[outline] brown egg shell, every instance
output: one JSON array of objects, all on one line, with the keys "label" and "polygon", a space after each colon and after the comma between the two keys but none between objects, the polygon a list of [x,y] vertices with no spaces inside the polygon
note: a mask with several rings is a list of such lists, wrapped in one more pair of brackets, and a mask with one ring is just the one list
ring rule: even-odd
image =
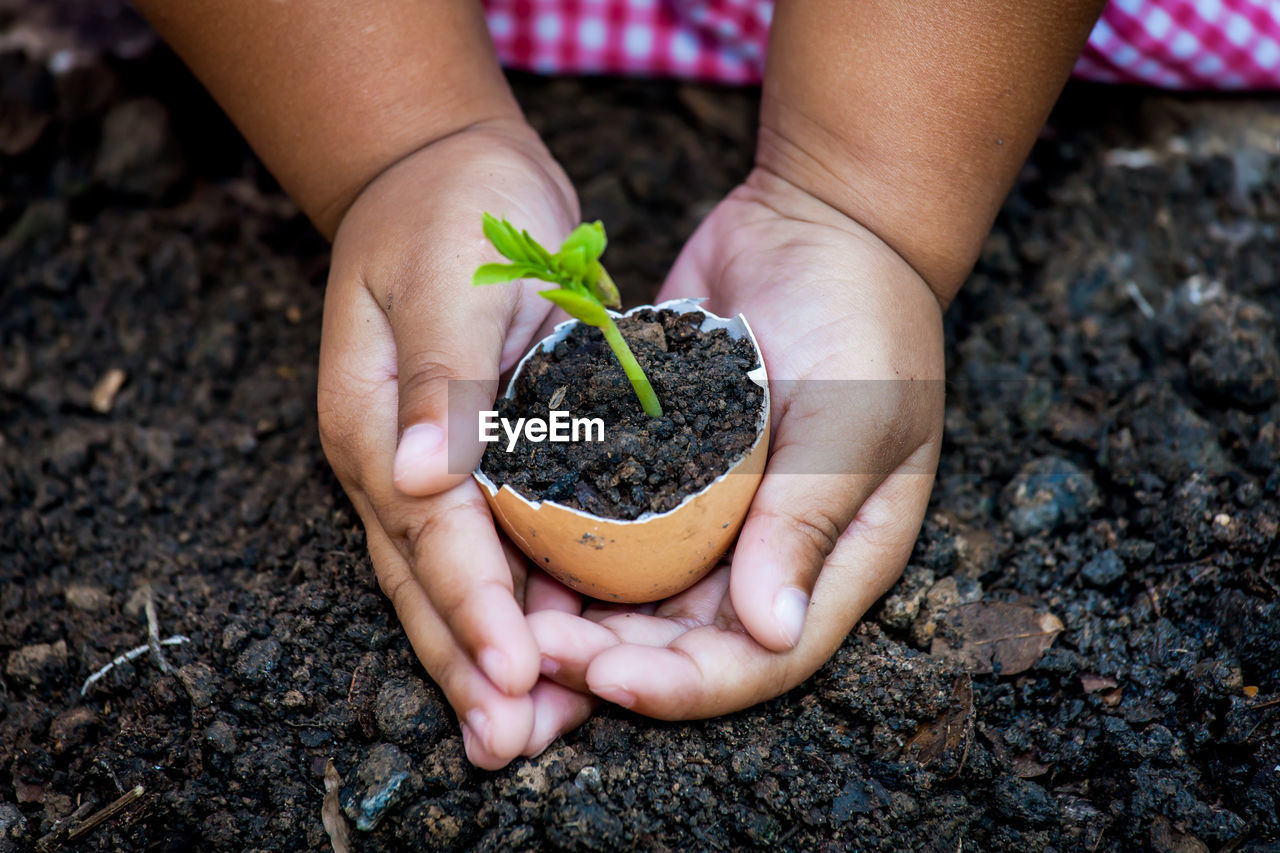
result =
[{"label": "brown egg shell", "polygon": [[[646,308],[697,311],[707,316],[701,329],[725,328],[734,339],[747,335],[755,348],[760,365],[747,375],[765,391],[755,444],[726,472],[667,512],[644,514],[633,520],[607,519],[551,501],[531,501],[504,484],[500,489],[479,468],[473,473],[502,529],[535,564],[569,587],[596,599],[627,603],[655,601],[677,594],[705,576],[735,540],[761,479],[768,453],[770,414],[767,374],[757,341],[744,317],[722,318],[702,309],[699,300],[681,299],[633,309],[627,314]],[[533,347],[518,364],[505,394],[509,399],[526,361],[538,350],[550,351],[578,322],[570,321],[557,325],[552,334]]]}]

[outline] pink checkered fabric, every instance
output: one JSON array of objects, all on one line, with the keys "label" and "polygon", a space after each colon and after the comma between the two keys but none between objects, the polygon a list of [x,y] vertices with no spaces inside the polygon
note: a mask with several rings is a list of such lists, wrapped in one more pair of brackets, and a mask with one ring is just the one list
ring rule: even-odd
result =
[{"label": "pink checkered fabric", "polygon": [[[488,21],[500,58],[508,67],[542,73],[597,73],[642,76],[671,76],[730,84],[754,84],[762,79],[768,30],[773,8],[771,0],[484,0]],[[1103,12],[1074,71],[1076,77],[1094,81],[1146,85],[1172,89],[1280,89],[1280,0],[1113,0]]]},{"label": "pink checkered fabric", "polygon": [[1280,88],[1280,0],[1111,0],[1093,31],[1074,71],[1078,77],[1104,82],[1150,85],[1170,89],[1210,89],[1231,90]]}]

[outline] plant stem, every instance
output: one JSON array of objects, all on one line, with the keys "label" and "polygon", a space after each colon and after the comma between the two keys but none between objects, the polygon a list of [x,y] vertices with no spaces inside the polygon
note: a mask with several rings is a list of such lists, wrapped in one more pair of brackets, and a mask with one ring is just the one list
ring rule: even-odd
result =
[{"label": "plant stem", "polygon": [[654,390],[628,345],[610,316],[606,325],[601,328],[606,339],[632,385],[645,412],[652,417],[662,417],[663,412]]}]

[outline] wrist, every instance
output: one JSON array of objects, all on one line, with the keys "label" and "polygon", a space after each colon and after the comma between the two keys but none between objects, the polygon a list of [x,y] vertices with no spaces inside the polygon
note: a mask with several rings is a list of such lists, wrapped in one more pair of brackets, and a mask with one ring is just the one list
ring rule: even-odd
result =
[{"label": "wrist", "polygon": [[979,196],[937,176],[938,165],[919,166],[908,161],[894,161],[884,152],[849,146],[845,138],[811,120],[789,116],[786,109],[766,104],[763,108],[754,167],[815,198],[875,236],[913,268],[945,309],[962,285],[978,255],[1006,190],[1005,186]]}]

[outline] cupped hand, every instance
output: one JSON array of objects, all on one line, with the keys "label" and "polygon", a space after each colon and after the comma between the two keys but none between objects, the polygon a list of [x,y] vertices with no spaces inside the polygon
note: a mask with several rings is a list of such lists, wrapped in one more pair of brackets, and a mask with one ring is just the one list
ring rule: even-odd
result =
[{"label": "cupped hand", "polygon": [[499,537],[481,493],[469,474],[480,458],[475,412],[492,407],[499,374],[519,358],[549,313],[550,303],[535,297],[533,284],[472,288],[474,268],[496,256],[481,234],[482,211],[518,222],[538,240],[555,246],[578,223],[577,201],[567,179],[532,130],[519,121],[482,123],[436,142],[392,166],[364,189],[345,215],[335,237],[324,314],[318,396],[321,436],[326,454],[361,517],[379,584],[390,598],[419,658],[458,714],[469,758],[479,766],[496,769],[522,753],[534,753],[589,714],[592,699],[539,677],[540,656],[524,610],[578,608],[577,599],[545,579],[526,596],[526,560]]},{"label": "cupped hand", "polygon": [[705,296],[716,314],[745,313],[761,345],[770,380],[774,437],[771,458],[736,545],[728,560],[690,590],[658,604],[641,607],[591,605],[578,616],[563,605],[528,618],[555,681],[665,720],[700,718],[734,711],[781,694],[806,679],[831,656],[860,617],[897,579],[910,555],[931,493],[942,434],[944,360],[940,304],[922,278],[886,244],[856,222],[772,173],[757,170],[713,211],[686,245],[659,297]]}]

